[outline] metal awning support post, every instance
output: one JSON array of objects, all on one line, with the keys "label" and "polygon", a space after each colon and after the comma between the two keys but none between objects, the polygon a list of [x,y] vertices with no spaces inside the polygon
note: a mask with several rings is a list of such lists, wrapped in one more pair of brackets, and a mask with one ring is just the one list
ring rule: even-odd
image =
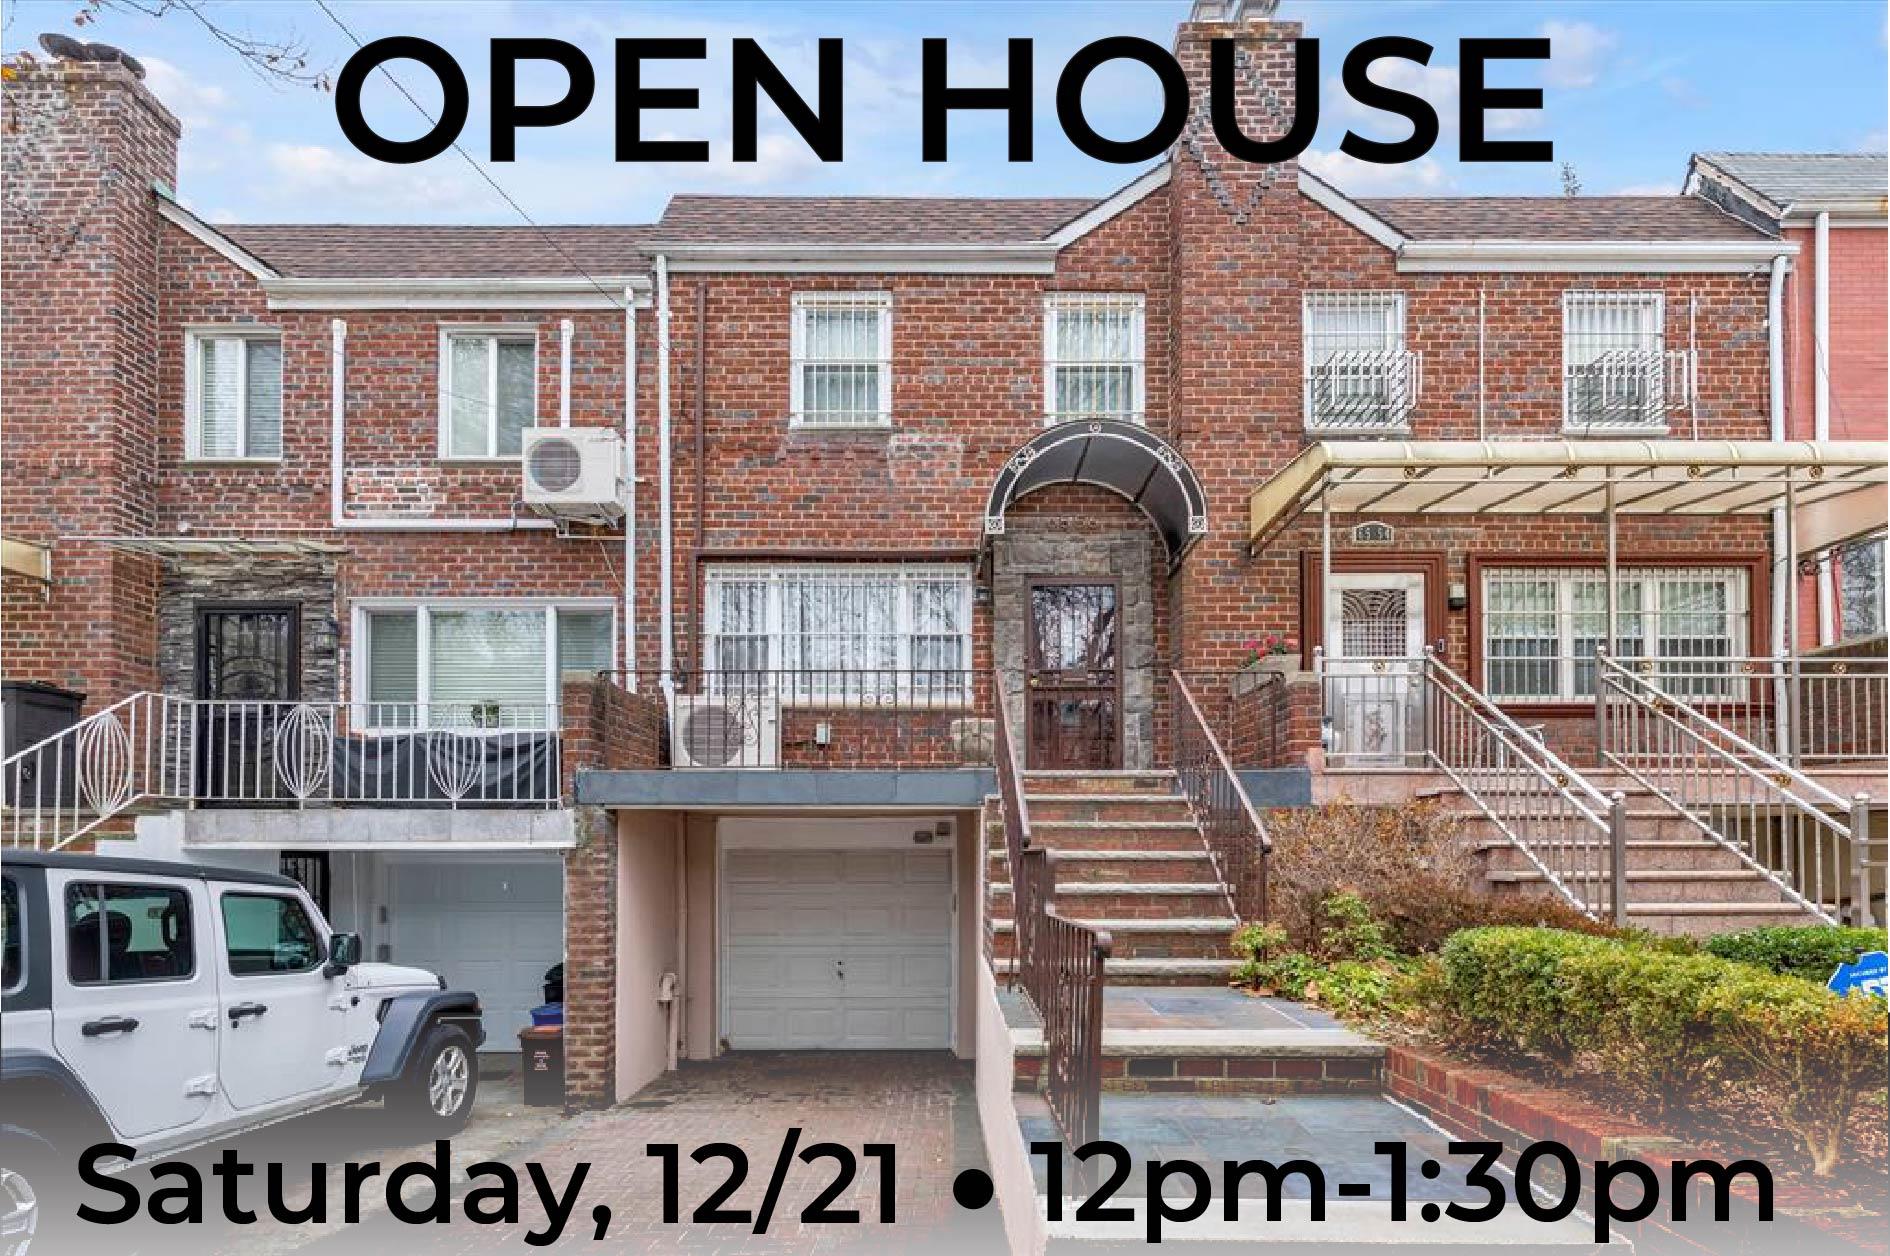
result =
[{"label": "metal awning support post", "polygon": [[1779,726],[1785,733],[1787,763],[1795,767],[1801,764],[1800,712],[1802,689],[1800,660],[1797,534],[1797,478],[1789,472],[1786,480],[1784,524],[1785,558],[1783,577],[1786,582],[1788,673],[1787,693],[1778,715]]},{"label": "metal awning support post", "polygon": [[1332,523],[1330,503],[1330,486],[1327,482],[1322,484],[1320,496],[1321,548],[1319,617],[1317,628],[1322,645],[1327,643],[1332,567]]},{"label": "metal awning support post", "polygon": [[1611,654],[1618,646],[1618,521],[1616,483],[1611,473],[1605,489],[1605,521],[1606,535],[1605,558],[1605,601],[1606,649]]},{"label": "metal awning support post", "polygon": [[1594,676],[1596,709],[1596,766],[1605,767],[1608,761],[1607,688],[1608,680],[1603,660],[1613,657],[1618,646],[1618,520],[1616,483],[1611,470],[1605,488],[1605,501],[1604,640],[1598,651]]}]

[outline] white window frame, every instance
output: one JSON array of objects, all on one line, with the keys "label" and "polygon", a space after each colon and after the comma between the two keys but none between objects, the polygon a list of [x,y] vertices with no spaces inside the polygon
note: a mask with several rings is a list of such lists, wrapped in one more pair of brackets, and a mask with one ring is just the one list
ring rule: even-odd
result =
[{"label": "white window frame", "polygon": [[[806,563],[766,564],[727,563],[710,566],[705,570],[701,662],[705,674],[716,675],[722,613],[721,598],[725,582],[754,583],[761,580],[768,585],[762,631],[766,638],[766,673],[771,677],[785,676],[782,584],[786,579],[825,575],[853,578],[877,576],[896,578],[901,589],[893,612],[894,661],[890,669],[904,694],[915,672],[950,671],[967,677],[967,690],[961,697],[942,696],[931,699],[929,705],[962,706],[969,704],[974,651],[973,572],[964,565],[884,563],[836,564]],[[959,592],[960,656],[957,666],[938,669],[917,668],[912,660],[912,643],[915,632],[910,588],[913,584],[948,582],[956,583]],[[792,705],[809,706],[862,705],[873,697],[864,686],[857,694],[844,684],[836,691],[804,694],[785,691],[782,696]],[[831,670],[844,677],[851,670],[839,667]]]},{"label": "white window frame", "polygon": [[[430,729],[434,724],[427,716],[431,701],[431,615],[436,612],[541,610],[545,614],[544,693],[548,732],[561,729],[561,675],[558,666],[558,616],[560,612],[603,613],[610,615],[611,667],[621,667],[622,651],[617,601],[609,598],[528,598],[520,599],[452,598],[414,599],[366,598],[355,600],[351,607],[350,684],[351,703],[364,718],[378,706],[397,706],[395,701],[377,701],[370,696],[371,620],[377,614],[414,613],[416,620],[416,696],[413,702],[419,717],[414,726],[369,724],[361,730],[368,733],[408,733]],[[473,734],[482,730],[454,724],[453,731]],[[512,727],[491,732],[518,732]]]},{"label": "white window frame", "polygon": [[[1341,419],[1323,418],[1315,413],[1312,383],[1313,361],[1313,314],[1315,307],[1325,302],[1350,303],[1362,309],[1381,303],[1391,330],[1391,343],[1384,352],[1403,353],[1407,348],[1407,294],[1400,290],[1319,290],[1302,293],[1302,407],[1304,426],[1309,433],[1332,432],[1347,434],[1401,434],[1410,432],[1410,413],[1415,404],[1418,380],[1408,373],[1400,406],[1394,418],[1384,422],[1346,422]],[[1418,369],[1414,362],[1408,369],[1412,373]]]},{"label": "white window frame", "polygon": [[283,454],[255,455],[248,454],[247,373],[248,360],[247,347],[238,357],[237,397],[241,411],[237,424],[238,454],[207,454],[202,448],[202,378],[201,353],[204,342],[225,339],[245,341],[274,340],[282,347],[283,379],[278,417],[278,447],[282,446],[286,429],[287,359],[285,338],[280,327],[250,324],[193,326],[185,328],[185,455],[188,462],[275,464],[283,461]]},{"label": "white window frame", "polygon": [[[1593,704],[1594,693],[1579,693],[1576,681],[1577,665],[1585,661],[1575,654],[1576,635],[1575,585],[1606,581],[1605,567],[1576,565],[1487,564],[1481,571],[1479,591],[1479,674],[1476,685],[1490,700],[1507,705],[1548,704]],[[1640,586],[1639,609],[1618,611],[1619,618],[1634,617],[1641,622],[1641,657],[1658,663],[1662,609],[1659,602],[1659,584],[1678,579],[1717,580],[1727,591],[1725,618],[1729,664],[1748,653],[1753,612],[1749,572],[1743,567],[1716,564],[1654,565],[1630,562],[1617,571],[1617,589],[1632,582]],[[1494,659],[1490,651],[1491,583],[1505,579],[1555,581],[1555,653],[1542,659],[1522,658]],[[1553,662],[1556,666],[1556,693],[1549,695],[1500,693],[1492,684],[1492,662]],[[1744,682],[1731,677],[1721,692],[1693,695],[1721,701],[1743,691]],[[1701,673],[1716,678],[1718,673]]]},{"label": "white window frame", "polygon": [[[1563,429],[1565,435],[1628,436],[1668,434],[1665,400],[1671,393],[1673,382],[1667,379],[1665,293],[1659,290],[1569,289],[1562,293],[1561,378]],[[1639,301],[1651,304],[1656,358],[1660,375],[1660,402],[1652,417],[1643,416],[1641,422],[1599,423],[1577,419],[1572,406],[1570,344],[1574,334],[1570,317],[1578,305],[1622,304]]]},{"label": "white window frame", "polygon": [[[892,368],[892,294],[888,291],[858,290],[794,292],[791,297],[789,426],[796,429],[849,431],[883,429],[892,426],[894,376]],[[878,372],[880,409],[870,417],[863,414],[858,421],[806,418],[805,407],[804,367],[820,364],[874,366]],[[807,321],[809,311],[832,307],[873,308],[878,313],[877,356],[871,363],[862,360],[816,359],[807,357]]]},{"label": "white window frame", "polygon": [[[1146,295],[1140,292],[1114,292],[1064,291],[1045,293],[1043,310],[1043,401],[1045,426],[1094,418],[1112,418],[1146,425]],[[1063,361],[1056,356],[1059,316],[1064,307],[1118,301],[1130,307],[1132,355],[1126,362],[1097,362]],[[1126,365],[1132,368],[1132,413],[1127,415],[1065,415],[1057,410],[1057,372],[1064,368],[1096,365]]]},{"label": "white window frame", "polygon": [[[462,462],[519,462],[523,455],[498,453],[498,355],[496,346],[499,341],[530,342],[532,349],[531,391],[533,411],[531,426],[539,425],[539,379],[541,351],[539,329],[534,324],[442,324],[439,329],[438,356],[438,456],[441,461]],[[462,338],[483,339],[487,342],[484,388],[487,408],[485,451],[478,453],[457,453],[452,448],[452,401],[456,388],[452,373],[452,342]]]}]

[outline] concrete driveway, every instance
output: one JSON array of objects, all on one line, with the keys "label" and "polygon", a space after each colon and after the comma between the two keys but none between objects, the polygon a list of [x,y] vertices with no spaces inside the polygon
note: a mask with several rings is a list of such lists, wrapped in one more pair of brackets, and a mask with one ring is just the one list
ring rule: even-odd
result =
[{"label": "concrete driveway", "polygon": [[[363,1194],[376,1210],[354,1225],[341,1224],[340,1161],[378,1160],[385,1173],[402,1160],[432,1160],[433,1148],[391,1141],[377,1108],[340,1111],[244,1144],[240,1153],[253,1164],[269,1157],[285,1164],[306,1199],[309,1161],[328,1162],[329,1214],[327,1224],[289,1227],[262,1218],[256,1224],[171,1228],[160,1248],[139,1244],[137,1251],[209,1256],[379,1256],[383,1253],[543,1252],[523,1241],[528,1232],[545,1229],[545,1215],[523,1165],[537,1163],[556,1191],[565,1189],[579,1163],[589,1164],[569,1224],[554,1249],[593,1252],[670,1252],[813,1253],[866,1245],[866,1251],[999,1252],[1003,1239],[995,1205],[967,1214],[952,1200],[951,1183],[958,1170],[984,1166],[970,1064],[941,1053],[856,1053],[744,1053],[682,1068],[617,1108],[564,1118],[511,1101],[516,1092],[484,1087],[474,1123],[452,1148],[455,1207],[449,1224],[404,1224],[386,1214],[383,1180]],[[766,1234],[756,1235],[753,1222],[695,1221],[692,1215],[731,1174],[727,1159],[691,1160],[691,1151],[710,1143],[734,1144],[747,1156],[747,1172],[720,1207],[758,1213],[784,1139],[791,1127],[800,1127],[799,1149],[829,1142],[851,1150],[858,1172],[826,1205],[833,1210],[858,1209],[859,1223],[813,1223],[801,1215],[840,1173],[834,1158],[791,1162]],[[496,1158],[518,1169],[524,1197],[517,1224],[476,1225],[464,1218],[468,1165]],[[677,1144],[678,1224],[662,1220],[663,1168],[649,1144]],[[893,1145],[892,1224],[881,1223],[881,1162],[861,1153],[866,1144]],[[431,1188],[420,1182],[403,1196],[412,1204],[430,1199]],[[261,1211],[263,1189],[251,1182],[243,1203]],[[609,1209],[603,1242],[593,1240],[599,1208]],[[190,1159],[207,1166],[221,1153],[218,1148]]]}]

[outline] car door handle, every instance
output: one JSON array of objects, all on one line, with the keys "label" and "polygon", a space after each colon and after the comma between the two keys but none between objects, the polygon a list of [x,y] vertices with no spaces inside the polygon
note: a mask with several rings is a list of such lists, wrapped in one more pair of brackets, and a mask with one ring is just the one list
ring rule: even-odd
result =
[{"label": "car door handle", "polygon": [[241,1003],[232,1005],[227,1009],[227,1014],[232,1025],[236,1025],[246,1018],[259,1017],[266,1013],[268,1009],[266,1005],[258,1003]]},{"label": "car door handle", "polygon": [[136,1030],[140,1023],[136,1018],[118,1016],[103,1018],[84,1023],[81,1028],[82,1036],[93,1037],[117,1033],[129,1033]]}]

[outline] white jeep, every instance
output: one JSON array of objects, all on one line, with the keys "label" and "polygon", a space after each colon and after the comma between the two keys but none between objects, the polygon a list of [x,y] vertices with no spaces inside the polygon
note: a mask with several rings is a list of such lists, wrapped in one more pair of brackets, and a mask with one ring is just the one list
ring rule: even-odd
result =
[{"label": "white jeep", "polygon": [[7,851],[0,861],[0,1256],[25,1256],[33,1239],[71,1221],[70,1191],[79,1157],[89,1146],[108,1141],[133,1146],[138,1164],[319,1109],[379,1097],[412,1122],[416,1137],[447,1137],[465,1126],[479,1082],[475,1051],[484,1036],[475,994],[445,991],[443,980],[425,970],[359,961],[360,937],[332,931],[302,886],[278,875],[143,860]]}]

